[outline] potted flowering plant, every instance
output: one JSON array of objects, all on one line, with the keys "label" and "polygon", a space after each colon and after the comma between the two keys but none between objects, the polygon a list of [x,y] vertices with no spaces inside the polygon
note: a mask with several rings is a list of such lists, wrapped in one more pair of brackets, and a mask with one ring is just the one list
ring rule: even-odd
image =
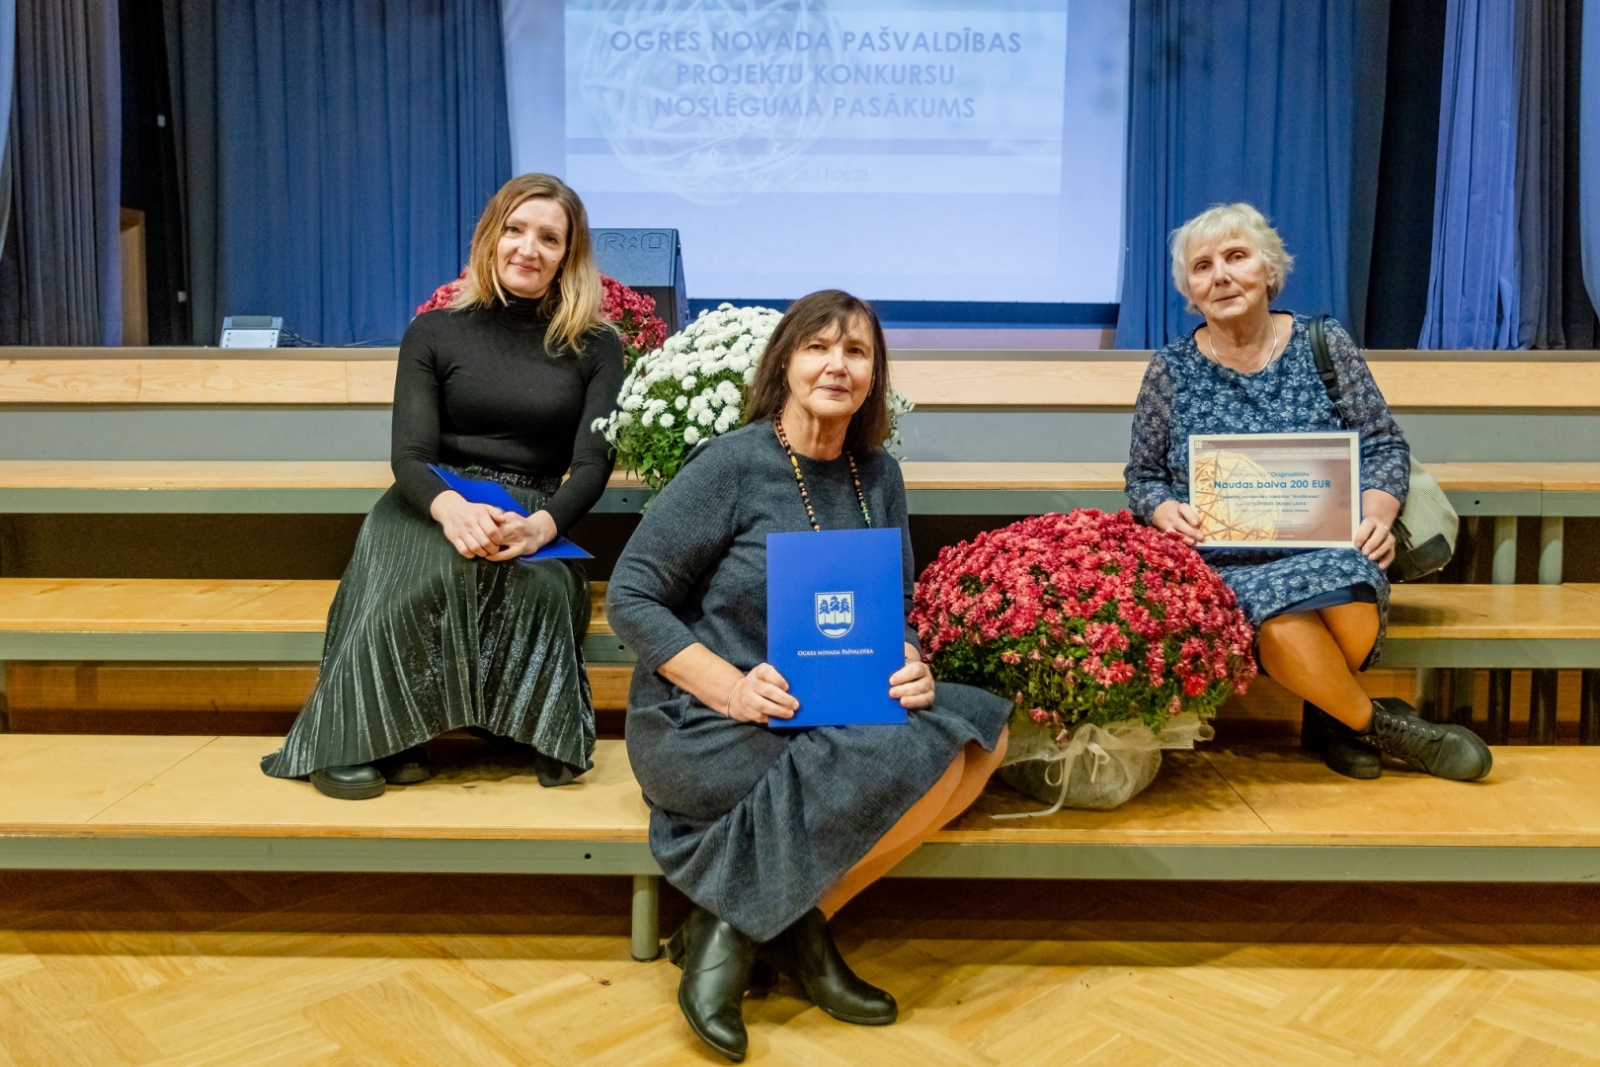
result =
[{"label": "potted flowering plant", "polygon": [[[702,441],[741,426],[745,386],[749,384],[782,313],[766,307],[738,308],[725,303],[704,312],[685,330],[668,338],[662,346],[636,359],[619,392],[618,410],[593,424],[616,449],[618,465],[638,476],[657,491],[673,478],[691,449]],[[913,407],[903,395],[892,389],[887,396],[892,423]]]},{"label": "potted flowering plant", "polygon": [[1051,780],[1045,767],[1024,764],[1088,755],[1093,778],[1108,750],[1131,738],[1159,764],[1159,737],[1181,722],[1197,723],[1213,715],[1231,692],[1243,692],[1256,672],[1252,651],[1253,633],[1228,588],[1197,552],[1174,537],[1136,523],[1128,512],[1078,511],[1032,517],[942,550],[921,576],[911,617],[938,678],[984,687],[1013,700],[1012,741],[1002,777],[1046,801],[1067,799],[1070,764]]},{"label": "potted flowering plant", "polygon": [[659,489],[674,477],[690,449],[703,440],[741,425],[744,388],[754,377],[755,368],[782,313],[763,307],[737,308],[725,302],[716,309],[705,311],[685,330],[666,339],[664,345],[635,359],[618,395],[619,409],[608,418],[597,420],[595,426],[616,449],[619,465],[641,477],[652,489]]},{"label": "potted flowering plant", "polygon": [[[641,354],[661,345],[667,334],[666,322],[655,314],[656,303],[653,297],[639,293],[628,286],[602,274],[602,315],[617,326],[622,341],[624,366],[628,366]],[[464,269],[461,276],[438,287],[427,301],[417,307],[416,314],[452,306],[465,276]]]},{"label": "potted flowering plant", "polygon": [[662,345],[668,334],[666,322],[656,314],[656,302],[654,297],[640,293],[608,276],[601,274],[603,288],[602,315],[618,327],[624,350],[624,367],[628,367],[641,355]]}]

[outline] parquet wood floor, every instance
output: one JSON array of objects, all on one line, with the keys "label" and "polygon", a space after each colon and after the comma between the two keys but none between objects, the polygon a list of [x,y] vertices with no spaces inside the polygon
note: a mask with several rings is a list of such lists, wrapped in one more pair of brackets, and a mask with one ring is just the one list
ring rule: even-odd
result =
[{"label": "parquet wood floor", "polygon": [[[853,1028],[824,1017],[788,986],[746,1006],[753,1062],[777,1064],[1077,1064],[1082,1065],[1303,1064],[1580,1065],[1600,1062],[1600,886],[881,882],[839,918],[840,941],[862,974],[896,993],[903,1019],[887,1029]],[[0,1065],[716,1064],[693,1039],[675,1007],[676,969],[627,959],[624,889],[616,879],[0,872]],[[685,902],[669,898],[667,919],[682,917]]]}]

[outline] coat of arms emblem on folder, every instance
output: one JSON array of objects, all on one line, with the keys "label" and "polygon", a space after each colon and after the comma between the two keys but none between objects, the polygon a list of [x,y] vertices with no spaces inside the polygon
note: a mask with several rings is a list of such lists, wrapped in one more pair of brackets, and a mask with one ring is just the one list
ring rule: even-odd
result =
[{"label": "coat of arms emblem on folder", "polygon": [[854,623],[854,593],[850,591],[843,592],[820,592],[815,594],[815,615],[817,627],[824,636],[831,638],[840,638],[849,633]]}]

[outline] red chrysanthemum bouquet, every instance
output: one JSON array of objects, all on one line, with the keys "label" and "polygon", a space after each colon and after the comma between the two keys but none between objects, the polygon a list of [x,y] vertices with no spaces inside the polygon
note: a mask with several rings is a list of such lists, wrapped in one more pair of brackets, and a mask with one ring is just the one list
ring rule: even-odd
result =
[{"label": "red chrysanthemum bouquet", "polygon": [[634,359],[661,346],[668,335],[667,323],[656,314],[656,300],[651,296],[640,293],[608,276],[602,275],[603,292],[602,315],[618,327],[624,347],[624,365],[629,367]]},{"label": "red chrysanthemum bouquet", "polygon": [[943,550],[921,575],[912,618],[938,679],[975,685],[1010,698],[1016,706],[1014,726],[1065,747],[1084,723],[1103,728],[1140,723],[1158,736],[1179,716],[1212,717],[1231,692],[1243,692],[1256,673],[1252,651],[1253,631],[1238,608],[1233,593],[1195,551],[1175,537],[1136,523],[1127,512],[1076,511],[1028,518]]}]

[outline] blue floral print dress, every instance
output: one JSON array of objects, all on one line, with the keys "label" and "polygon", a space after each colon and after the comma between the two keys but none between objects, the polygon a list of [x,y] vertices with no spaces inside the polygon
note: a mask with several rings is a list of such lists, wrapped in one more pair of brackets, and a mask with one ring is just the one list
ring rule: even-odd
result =
[{"label": "blue floral print dress", "polygon": [[[1305,316],[1295,315],[1290,341],[1282,355],[1255,374],[1241,374],[1214,361],[1199,351],[1193,332],[1155,353],[1144,377],[1134,412],[1130,460],[1125,469],[1125,487],[1134,515],[1147,523],[1161,504],[1169,500],[1188,502],[1188,439],[1191,434],[1307,432],[1348,429],[1360,432],[1362,489],[1381,489],[1404,503],[1409,485],[1409,448],[1354,341],[1343,327],[1330,319],[1326,335],[1343,395],[1337,412],[1316,372]],[[1281,613],[1374,598],[1379,610],[1380,630],[1367,664],[1376,662],[1384,640],[1390,588],[1384,572],[1355,548],[1305,550],[1200,550],[1235,594],[1252,626]]]}]

